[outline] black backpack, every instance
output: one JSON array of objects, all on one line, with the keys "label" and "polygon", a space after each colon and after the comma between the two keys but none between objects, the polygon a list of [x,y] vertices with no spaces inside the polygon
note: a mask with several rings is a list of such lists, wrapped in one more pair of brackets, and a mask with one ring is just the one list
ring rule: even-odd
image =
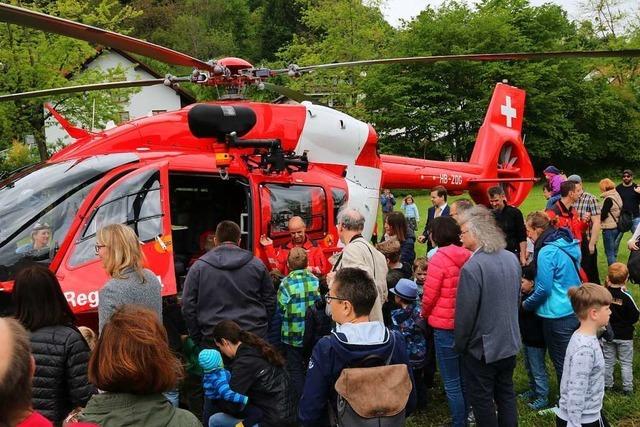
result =
[{"label": "black backpack", "polygon": [[627,267],[629,271],[629,278],[633,283],[640,284],[640,250],[631,250],[630,253],[627,264]]},{"label": "black backpack", "polygon": [[632,212],[627,209],[624,209],[615,199],[611,198],[612,202],[616,203],[620,209],[620,213],[618,219],[612,216],[615,221],[617,225],[617,229],[622,233],[624,233],[631,230],[633,221],[633,216]]}]

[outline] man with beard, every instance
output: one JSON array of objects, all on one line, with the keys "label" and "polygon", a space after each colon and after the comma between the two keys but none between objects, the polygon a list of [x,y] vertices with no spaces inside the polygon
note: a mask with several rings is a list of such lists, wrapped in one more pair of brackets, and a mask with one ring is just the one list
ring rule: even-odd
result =
[{"label": "man with beard", "polygon": [[497,223],[504,233],[506,240],[506,250],[514,253],[523,267],[527,262],[527,241],[526,230],[523,216],[521,212],[518,208],[508,205],[504,190],[499,186],[489,188],[488,193],[490,204]]},{"label": "man with beard", "polygon": [[289,251],[295,247],[301,247],[307,252],[308,262],[308,267],[313,274],[319,277],[327,273],[330,269],[330,265],[321,248],[317,243],[306,236],[306,225],[303,219],[298,216],[292,216],[288,223],[288,229],[291,236],[291,241],[276,250],[274,249],[272,239],[263,234],[260,238],[260,242],[266,253],[269,263],[269,267],[270,271],[277,270],[285,276],[289,273],[287,262]]}]

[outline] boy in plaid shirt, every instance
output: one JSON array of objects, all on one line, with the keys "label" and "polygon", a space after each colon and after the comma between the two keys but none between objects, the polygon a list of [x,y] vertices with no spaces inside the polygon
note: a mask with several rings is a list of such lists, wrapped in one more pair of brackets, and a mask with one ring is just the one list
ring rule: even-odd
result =
[{"label": "boy in plaid shirt", "polygon": [[281,334],[281,339],[286,355],[287,367],[294,389],[300,396],[304,383],[305,367],[303,353],[303,338],[305,326],[305,317],[307,309],[314,304],[320,298],[319,289],[319,281],[307,268],[308,262],[307,253],[303,248],[295,247],[289,252],[287,262],[290,273],[283,279],[277,294],[278,305],[283,315]]}]

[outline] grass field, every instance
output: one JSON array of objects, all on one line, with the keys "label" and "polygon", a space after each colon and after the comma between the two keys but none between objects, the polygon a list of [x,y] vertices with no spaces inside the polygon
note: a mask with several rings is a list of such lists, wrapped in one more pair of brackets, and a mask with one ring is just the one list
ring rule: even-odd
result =
[{"label": "grass field", "polygon": [[[625,396],[621,393],[609,393],[605,396],[604,411],[611,425],[625,427],[640,426],[640,391],[636,391],[633,396]],[[449,413],[445,395],[441,382],[437,376],[436,384],[430,397],[430,401],[427,409],[416,414],[410,418],[407,426],[438,426],[447,425],[450,421]],[[531,410],[526,406],[525,402],[518,401],[518,409],[520,426],[550,427],[555,425],[555,419],[553,415],[542,416]],[[532,211],[544,209],[545,203],[540,186],[536,186],[530,195],[520,208],[525,216]],[[517,393],[523,391],[528,388],[528,379],[520,356],[514,376],[515,388]],[[424,225],[427,209],[431,204],[428,194],[419,195],[413,194],[420,210],[421,222],[418,226],[420,231]],[[640,334],[637,327],[635,336],[634,369],[635,390],[638,390],[640,374],[640,350],[637,338]],[[607,267],[602,241],[602,235],[598,242],[598,257],[599,271],[602,279],[606,275]],[[547,364],[551,389],[550,401],[556,401],[557,387],[555,379],[555,373],[550,362],[547,357]],[[626,240],[631,236],[628,232],[624,237],[621,245],[618,260],[626,263],[629,252],[626,246]],[[599,191],[596,183],[585,183],[585,190],[598,197]],[[640,303],[640,288],[636,285],[630,285],[629,288],[633,295],[635,300]],[[394,195],[397,201],[396,209],[400,209],[401,199],[410,192],[395,191]],[[418,256],[425,256],[425,245],[416,244],[416,252]],[[619,368],[616,368],[616,384],[620,385]],[[381,215],[378,219],[378,230],[383,230]],[[450,201],[457,199],[453,197]]]}]

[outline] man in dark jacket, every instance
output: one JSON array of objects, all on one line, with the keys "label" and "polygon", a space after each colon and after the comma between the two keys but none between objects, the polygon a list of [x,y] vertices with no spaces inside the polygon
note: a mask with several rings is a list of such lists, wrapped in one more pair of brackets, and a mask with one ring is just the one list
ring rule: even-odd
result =
[{"label": "man in dark jacket", "polygon": [[447,190],[442,186],[435,186],[430,193],[431,201],[433,206],[427,209],[427,220],[422,234],[417,239],[419,243],[427,243],[427,251],[431,250],[433,247],[430,240],[431,227],[433,219],[442,216],[450,216],[450,208],[447,202]]},{"label": "man in dark jacket", "polygon": [[503,187],[495,186],[488,189],[489,201],[493,210],[493,213],[497,223],[504,233],[506,240],[506,249],[517,256],[522,266],[527,265],[527,239],[525,223],[522,213],[518,208],[508,205]]},{"label": "man in dark jacket", "polygon": [[457,290],[455,314],[455,350],[462,355],[465,390],[465,398],[472,407],[478,426],[517,426],[517,408],[513,382],[513,375],[520,346],[520,336],[518,322],[518,310],[520,294],[521,267],[516,257],[504,249],[506,245],[503,233],[499,230],[491,213],[483,206],[475,206],[464,214],[461,223],[461,239],[463,246],[474,253],[461,269]]},{"label": "man in dark jacket", "polygon": [[0,426],[17,426],[26,425],[38,427],[48,427],[54,425],[32,408],[32,380],[35,369],[35,363],[30,351],[29,334],[20,324],[17,320],[9,318],[0,318]]},{"label": "man in dark jacket", "polygon": [[[321,338],[314,348],[308,369],[302,397],[299,404],[299,419],[304,426],[321,426],[328,425],[327,415],[328,404],[336,412],[337,396],[334,386],[343,369],[349,367],[367,357],[374,355],[389,361],[388,365],[401,364],[406,365],[412,384],[411,391],[405,409],[407,415],[412,412],[416,404],[416,391],[403,336],[398,332],[392,332],[380,322],[369,322],[369,316],[377,295],[372,279],[365,271],[355,268],[343,268],[337,272],[326,297],[333,319],[337,325],[331,335]],[[371,396],[372,400],[381,396]]]},{"label": "man in dark jacket", "polygon": [[222,221],[217,226],[215,236],[216,247],[199,258],[190,269],[184,285],[182,311],[190,336],[197,344],[201,343],[203,336],[210,335],[216,324],[224,319],[234,320],[243,330],[252,332],[263,338],[267,335],[268,324],[275,311],[276,299],[270,275],[262,262],[250,252],[239,247],[241,235],[239,226],[231,221]]},{"label": "man in dark jacket", "polygon": [[[616,190],[622,198],[623,204],[622,208],[632,213],[633,221],[631,232],[634,233],[636,228],[640,222],[640,190],[635,182],[633,182],[633,172],[629,169],[624,169],[622,176],[622,182],[616,186]],[[622,239],[622,233],[619,238]]]}]

